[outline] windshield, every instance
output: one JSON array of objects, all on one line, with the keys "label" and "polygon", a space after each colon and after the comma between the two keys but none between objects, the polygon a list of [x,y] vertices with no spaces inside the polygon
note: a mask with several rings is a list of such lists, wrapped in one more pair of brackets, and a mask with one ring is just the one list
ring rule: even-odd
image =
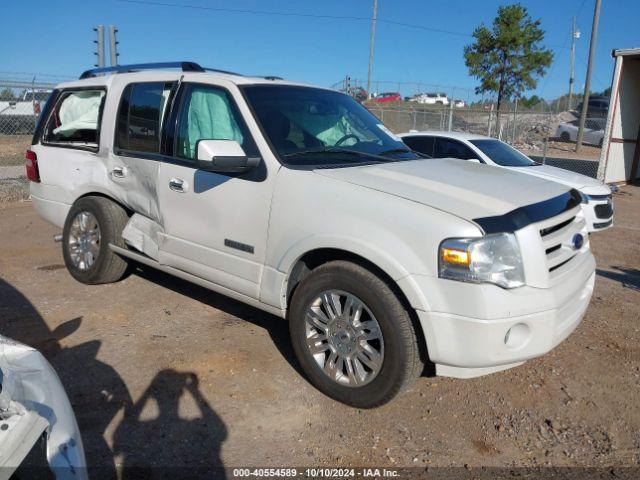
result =
[{"label": "windshield", "polygon": [[522,167],[538,165],[538,164],[506,143],[493,139],[482,139],[478,140],[470,140],[471,143],[479,149],[495,163],[498,165],[510,167]]},{"label": "windshield", "polygon": [[350,96],[337,92],[315,88],[280,85],[244,86],[246,97],[271,144],[277,152],[282,162],[288,165],[332,166],[413,159],[420,158],[398,139],[372,114]]}]

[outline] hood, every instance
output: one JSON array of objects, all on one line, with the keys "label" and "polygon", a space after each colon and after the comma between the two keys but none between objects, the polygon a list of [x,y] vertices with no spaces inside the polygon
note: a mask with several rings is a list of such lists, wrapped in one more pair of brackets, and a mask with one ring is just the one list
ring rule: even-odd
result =
[{"label": "hood", "polygon": [[547,165],[539,165],[527,167],[508,167],[509,170],[519,172],[557,182],[579,190],[586,188],[591,189],[601,187],[608,189],[601,181],[587,176],[564,169]]},{"label": "hood", "polygon": [[316,174],[383,192],[426,205],[455,215],[468,220],[476,218],[501,215],[520,207],[547,200],[567,192],[568,188],[555,182],[549,182],[530,175],[526,175],[502,168],[453,159],[431,159],[404,161],[354,167],[315,170]]}]

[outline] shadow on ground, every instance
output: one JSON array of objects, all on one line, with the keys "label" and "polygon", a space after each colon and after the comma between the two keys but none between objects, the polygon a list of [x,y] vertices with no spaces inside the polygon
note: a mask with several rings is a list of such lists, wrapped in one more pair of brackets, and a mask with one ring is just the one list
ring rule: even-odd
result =
[{"label": "shadow on ground", "polygon": [[[221,446],[227,436],[226,426],[206,400],[198,388],[198,378],[194,373],[164,370],[155,375],[145,392],[135,404],[123,379],[113,367],[97,358],[102,342],[93,340],[69,347],[62,346],[61,340],[72,336],[81,327],[82,317],[73,318],[51,330],[37,310],[23,294],[6,281],[0,279],[0,332],[4,335],[34,347],[41,351],[56,370],[66,390],[77,418],[86,452],[90,478],[174,478],[178,476],[217,478],[224,477],[220,455]],[[195,419],[181,419],[178,412],[178,405],[183,395],[191,395],[201,415]],[[108,426],[122,410],[125,417],[116,428],[113,450],[105,441],[104,434]],[[156,415],[148,420],[140,417],[146,405],[153,401],[157,404]],[[114,455],[121,455],[122,465],[115,466]]]},{"label": "shadow on ground", "polygon": [[606,278],[616,281],[622,284],[623,287],[638,291],[640,291],[640,270],[637,269],[619,266],[618,265],[612,268],[618,271],[612,271],[600,269],[596,269],[597,275]]},{"label": "shadow on ground", "polygon": [[245,321],[249,322],[267,331],[274,344],[282,356],[296,372],[305,377],[296,359],[290,340],[288,323],[283,319],[202,287],[149,267],[139,266],[133,273],[138,276],[182,295],[186,296]]}]

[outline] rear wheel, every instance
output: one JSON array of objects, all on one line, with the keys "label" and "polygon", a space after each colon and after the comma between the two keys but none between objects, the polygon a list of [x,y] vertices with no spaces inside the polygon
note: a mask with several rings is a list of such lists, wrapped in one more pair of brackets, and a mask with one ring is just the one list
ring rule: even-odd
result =
[{"label": "rear wheel", "polygon": [[121,206],[104,197],[90,196],[79,199],[70,210],[63,229],[63,255],[67,269],[76,280],[86,284],[97,284],[114,282],[122,278],[126,272],[128,265],[127,261],[113,252],[109,247],[110,243],[124,247],[124,242],[121,235],[122,231],[128,220],[126,212]]},{"label": "rear wheel", "polygon": [[409,313],[387,283],[363,267],[346,261],[333,261],[316,268],[296,287],[289,314],[290,329],[294,350],[303,369],[313,384],[326,395],[354,407],[369,408],[381,405],[389,401],[422,372],[424,365],[420,357],[416,332]]},{"label": "rear wheel", "polygon": [[568,132],[562,132],[560,136],[560,139],[565,142],[569,142],[571,140],[570,135]]}]

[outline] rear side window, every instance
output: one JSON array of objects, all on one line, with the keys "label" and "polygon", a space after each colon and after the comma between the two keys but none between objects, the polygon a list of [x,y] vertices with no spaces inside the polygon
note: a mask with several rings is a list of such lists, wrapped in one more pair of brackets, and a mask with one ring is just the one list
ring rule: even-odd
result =
[{"label": "rear side window", "polygon": [[162,128],[172,84],[168,82],[147,83],[131,84],[126,87],[123,93],[118,113],[116,128],[116,147],[121,150],[137,152],[160,153],[160,143]]},{"label": "rear side window", "polygon": [[462,159],[464,160],[477,158],[473,151],[460,142],[459,141],[447,138],[437,138],[434,151],[434,158],[449,158]]},{"label": "rear side window", "polygon": [[80,148],[98,148],[99,131],[104,100],[107,91],[100,89],[84,89],[82,90],[68,90],[61,92],[58,100],[52,111],[44,132],[44,137],[45,142]]},{"label": "rear side window", "polygon": [[405,137],[402,139],[404,143],[412,149],[423,154],[433,157],[434,149],[434,137],[424,136],[414,136],[410,137]]}]

